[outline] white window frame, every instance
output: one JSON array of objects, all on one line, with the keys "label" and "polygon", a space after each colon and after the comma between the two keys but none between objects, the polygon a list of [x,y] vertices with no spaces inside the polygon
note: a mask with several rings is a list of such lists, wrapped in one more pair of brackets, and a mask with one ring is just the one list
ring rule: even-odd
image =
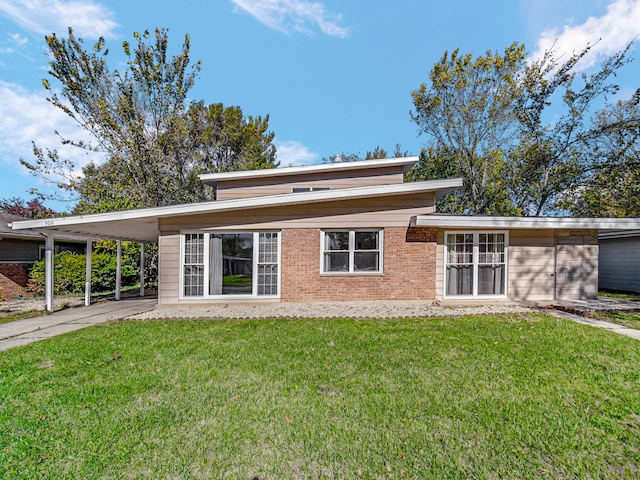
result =
[{"label": "white window frame", "polygon": [[[384,272],[384,229],[380,228],[365,228],[361,229],[324,229],[320,231],[320,273],[323,275],[374,275],[382,275]],[[330,251],[325,250],[325,234],[336,232],[349,232],[349,271],[324,271],[325,264],[324,260],[325,254]],[[368,250],[378,252],[379,266],[378,270],[372,271],[358,271],[354,270],[355,237],[356,232],[374,232],[378,234],[378,250]]]},{"label": "white window frame", "polygon": [[[180,271],[179,292],[179,300],[186,300],[221,299],[238,300],[243,299],[247,300],[252,299],[279,299],[281,292],[281,273],[282,269],[281,242],[282,236],[281,231],[276,230],[252,231],[214,231],[190,230],[190,231],[180,231],[180,250],[179,267]],[[253,267],[252,294],[232,295],[228,294],[220,295],[209,295],[209,286],[210,256],[208,247],[211,235],[219,235],[221,234],[253,234],[253,243],[254,247],[252,263]],[[184,273],[185,237],[189,234],[204,234],[204,291],[202,296],[184,295]],[[277,233],[277,264],[278,268],[277,277],[277,295],[258,295],[258,259],[259,237],[261,233]]]},{"label": "white window frame", "polygon": [[[484,299],[499,298],[507,298],[509,281],[508,277],[509,263],[509,232],[505,230],[484,230],[480,231],[458,230],[444,231],[444,259],[443,264],[444,266],[442,290],[443,298],[448,299],[475,299],[480,298]],[[482,234],[504,234],[504,294],[478,294],[478,278],[479,256],[479,236]],[[469,234],[473,235],[473,248],[472,252],[473,260],[473,287],[471,295],[447,295],[448,275],[448,235],[455,235],[457,234]]]}]

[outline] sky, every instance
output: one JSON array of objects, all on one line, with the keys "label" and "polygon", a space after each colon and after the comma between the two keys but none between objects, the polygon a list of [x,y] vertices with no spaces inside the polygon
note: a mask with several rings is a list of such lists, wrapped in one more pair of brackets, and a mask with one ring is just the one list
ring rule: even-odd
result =
[{"label": "sky", "polygon": [[[54,191],[19,164],[20,158],[33,162],[32,140],[40,147],[58,149],[61,155],[74,161],[79,168],[94,157],[61,145],[56,131],[72,138],[82,138],[84,133],[70,118],[47,102],[41,80],[49,78],[45,34],[66,35],[68,26],[91,47],[98,37],[104,37],[115,68],[122,68],[121,43],[133,40],[133,33],[168,27],[171,54],[179,53],[185,34],[191,35],[191,60],[203,62],[190,99],[240,106],[246,115],[269,116],[281,166],[314,164],[340,153],[364,154],[379,146],[391,153],[398,143],[401,149],[417,156],[425,142],[411,118],[412,103],[411,92],[427,81],[429,72],[447,50],[482,55],[487,51],[502,52],[515,41],[524,44],[532,60],[552,46],[560,56],[582,50],[588,44],[596,44],[583,68],[591,67],[640,36],[640,0],[474,0],[443,1],[390,0],[182,0],[0,0],[0,198],[30,199],[29,188]],[[618,97],[629,98],[640,85],[640,60],[633,61],[616,79],[622,87]],[[44,204],[63,212],[71,205],[57,202]]]}]

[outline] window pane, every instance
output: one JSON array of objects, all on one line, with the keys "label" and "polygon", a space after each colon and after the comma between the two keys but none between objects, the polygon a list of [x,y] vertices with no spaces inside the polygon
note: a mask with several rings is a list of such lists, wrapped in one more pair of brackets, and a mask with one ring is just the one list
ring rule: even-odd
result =
[{"label": "window pane", "polygon": [[378,250],[378,232],[355,232],[355,250]]},{"label": "window pane", "polygon": [[204,234],[187,234],[184,238],[184,273],[183,282],[184,288],[182,293],[186,296],[204,296]]},{"label": "window pane", "polygon": [[324,253],[324,272],[349,272],[349,254],[345,252],[333,252],[331,253]]},{"label": "window pane", "polygon": [[349,232],[325,232],[325,250],[349,250]]},{"label": "window pane", "polygon": [[354,252],[354,271],[379,271],[379,254],[376,250],[375,252]]},{"label": "window pane", "polygon": [[277,265],[270,264],[268,265],[258,265],[258,295],[277,295],[277,275],[278,277]]},{"label": "window pane", "polygon": [[478,268],[478,295],[497,295],[505,293],[505,265],[480,265]]},{"label": "window pane", "polygon": [[202,296],[204,293],[204,266],[190,265],[186,265],[184,268],[184,296]]},{"label": "window pane", "polygon": [[258,265],[257,290],[257,295],[278,295],[278,253],[277,249],[278,245],[278,234],[275,232],[267,232],[263,233],[259,233]]},{"label": "window pane", "polygon": [[447,276],[446,295],[473,295],[473,267],[469,265],[470,266],[447,266]]},{"label": "window pane", "polygon": [[210,248],[210,265],[209,294],[214,295],[252,295],[253,283],[253,233],[243,233],[241,234],[212,234]]}]

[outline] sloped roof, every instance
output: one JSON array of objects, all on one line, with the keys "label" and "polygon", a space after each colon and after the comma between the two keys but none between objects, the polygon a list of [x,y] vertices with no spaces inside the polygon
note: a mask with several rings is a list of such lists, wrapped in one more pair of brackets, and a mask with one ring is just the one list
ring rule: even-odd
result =
[{"label": "sloped roof", "polygon": [[219,182],[245,179],[260,178],[271,178],[333,172],[348,173],[346,172],[376,168],[381,168],[396,167],[404,173],[410,170],[413,165],[420,159],[416,156],[406,157],[378,159],[350,162],[345,162],[300,166],[287,167],[258,170],[240,171],[206,174],[199,175],[199,178],[202,182],[213,186]]},{"label": "sloped roof", "polygon": [[448,179],[362,187],[267,196],[208,202],[86,215],[49,218],[45,219],[15,221],[12,225],[13,231],[35,231],[62,237],[110,238],[143,242],[156,242],[159,234],[158,221],[162,219],[197,214],[214,214],[218,212],[238,211],[283,206],[330,202],[385,196],[390,198],[410,194],[434,192],[437,197],[448,193],[463,185],[460,178]]},{"label": "sloped roof", "polygon": [[10,225],[13,222],[25,220],[25,218],[20,216],[6,213],[0,211],[0,237],[14,238],[35,239],[40,239],[43,237],[40,234],[33,232],[28,231],[20,232],[13,231]]}]

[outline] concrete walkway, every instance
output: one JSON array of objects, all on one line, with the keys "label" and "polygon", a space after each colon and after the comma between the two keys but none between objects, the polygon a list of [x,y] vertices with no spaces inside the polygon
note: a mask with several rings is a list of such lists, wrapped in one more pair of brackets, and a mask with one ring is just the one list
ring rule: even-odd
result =
[{"label": "concrete walkway", "polygon": [[42,316],[0,324],[0,351],[27,344],[84,328],[90,326],[139,314],[154,309],[157,303],[157,298],[136,298],[117,301],[106,301],[97,303],[87,307],[79,307],[62,310]]}]

